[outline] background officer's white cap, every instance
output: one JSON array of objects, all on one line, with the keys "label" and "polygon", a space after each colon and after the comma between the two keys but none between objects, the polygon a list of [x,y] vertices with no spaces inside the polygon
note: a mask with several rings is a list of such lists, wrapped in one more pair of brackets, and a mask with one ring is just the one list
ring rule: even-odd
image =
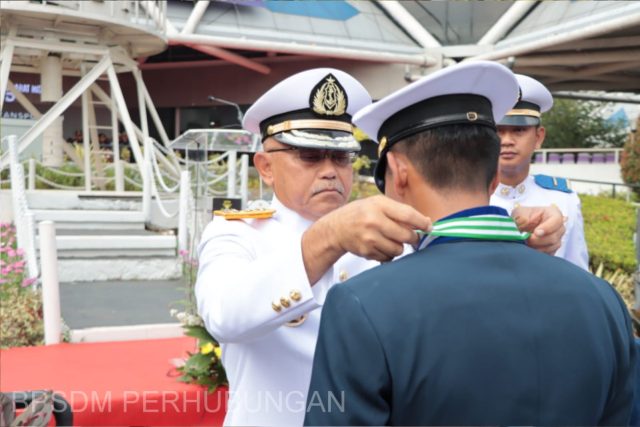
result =
[{"label": "background officer's white cap", "polygon": [[399,90],[358,112],[352,122],[379,143],[379,160],[374,173],[376,184],[380,190],[384,192],[384,175],[386,167],[386,153],[395,143],[420,132],[437,127],[456,124],[468,124],[488,126],[494,129],[496,120],[500,120],[514,105],[518,97],[518,85],[514,74],[507,68],[495,62],[483,61],[474,61],[445,68],[427,76]]},{"label": "background officer's white cap", "polygon": [[551,94],[547,88],[540,82],[526,75],[516,74],[516,78],[518,82],[520,90],[520,96],[516,104],[498,124],[510,126],[536,126],[540,124],[541,120],[541,113],[548,111],[553,106],[553,99]]},{"label": "background officer's white cap", "polygon": [[244,116],[243,125],[245,129],[262,135],[262,140],[272,137],[282,143],[299,147],[351,151],[360,151],[360,145],[353,136],[352,116],[359,110],[371,103],[371,97],[365,88],[352,76],[340,70],[331,68],[320,68],[300,72],[282,81],[269,90],[254,103]]}]

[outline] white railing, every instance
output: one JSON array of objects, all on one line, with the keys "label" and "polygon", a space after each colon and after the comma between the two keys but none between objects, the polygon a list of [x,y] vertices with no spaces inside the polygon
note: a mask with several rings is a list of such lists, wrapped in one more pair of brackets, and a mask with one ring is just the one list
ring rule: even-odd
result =
[{"label": "white railing", "polygon": [[17,136],[12,135],[7,137],[9,149],[10,167],[10,175],[13,213],[16,227],[17,246],[24,251],[27,264],[28,277],[33,278],[38,277],[38,270],[36,253],[35,234],[35,223],[33,213],[29,210],[27,202],[25,186],[24,170],[22,165],[18,160]]},{"label": "white railing", "polygon": [[[146,221],[150,221],[150,209],[153,204],[161,216],[167,219],[177,218],[178,226],[178,242],[179,250],[187,250],[209,220],[207,212],[198,214],[198,198],[219,196],[236,197],[239,187],[243,205],[247,205],[249,156],[245,154],[241,155],[239,160],[235,150],[210,156],[207,160],[198,162],[188,159],[181,159],[171,150],[151,138],[146,145],[150,155],[140,164],[123,162],[108,164],[102,168],[102,176],[88,174],[91,184],[90,191],[97,189],[99,184],[111,184],[119,174],[124,183],[142,191],[143,201],[142,209]],[[28,190],[35,190],[37,183],[42,183],[51,188],[60,190],[87,191],[83,181],[88,177],[86,171],[67,171],[59,168],[49,167],[34,159],[29,159],[23,163],[19,162],[17,150],[12,156],[10,161],[13,193],[17,196],[22,193],[22,202],[16,198],[14,202],[15,215],[20,243],[26,252],[30,251],[35,261],[35,244],[30,245],[29,230],[34,230],[33,217],[28,215],[25,188],[24,167],[28,167]],[[64,185],[56,181],[52,176],[58,175],[67,178],[79,178],[77,185]],[[125,171],[135,171],[135,173],[124,173],[107,176],[107,172],[119,166]]]},{"label": "white railing", "polygon": [[556,149],[544,149],[536,150],[532,160],[533,163],[546,163],[557,164],[561,163],[572,164],[616,164],[620,163],[621,154],[623,150],[622,148],[560,148]]},{"label": "white railing", "polygon": [[49,1],[43,0],[38,2],[2,0],[3,8],[12,9],[23,8],[32,10],[41,7],[45,10],[53,7],[65,10],[73,11],[96,20],[103,20],[108,19],[112,21],[116,20],[125,21],[131,24],[153,30],[164,35],[166,31],[166,0],[119,0],[97,1]]}]

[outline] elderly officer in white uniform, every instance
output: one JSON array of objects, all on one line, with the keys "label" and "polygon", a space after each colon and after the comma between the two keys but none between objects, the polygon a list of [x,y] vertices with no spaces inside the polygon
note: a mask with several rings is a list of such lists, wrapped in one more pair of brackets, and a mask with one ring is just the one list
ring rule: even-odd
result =
[{"label": "elderly officer in white uniform", "polygon": [[499,162],[499,185],[491,198],[491,204],[505,208],[509,213],[517,205],[527,206],[556,205],[562,212],[566,220],[566,232],[562,239],[562,245],[555,255],[563,258],[586,270],[589,269],[587,248],[584,236],[583,221],[579,197],[569,187],[568,181],[564,178],[553,177],[544,175],[529,175],[530,162],[533,152],[542,146],[545,136],[545,129],[541,124],[541,113],[548,111],[553,106],[553,99],[546,87],[536,80],[528,76],[516,74],[521,93],[520,99],[514,107],[498,124],[498,133],[501,139],[501,150]]},{"label": "elderly officer in white uniform", "polygon": [[254,163],[263,180],[274,189],[273,218],[232,220],[216,217],[204,232],[199,249],[200,266],[196,289],[199,312],[209,330],[222,344],[222,357],[230,385],[230,398],[225,425],[302,425],[313,355],[319,326],[320,310],[329,287],[378,264],[353,255],[347,251],[379,261],[385,261],[401,254],[405,243],[417,243],[416,229],[429,229],[430,221],[410,207],[380,196],[352,203],[330,214],[348,201],[352,180],[352,159],[361,146],[352,136],[351,115],[372,101],[366,89],[351,76],[339,70],[324,68],[301,72],[279,83],[257,100],[245,115],[244,128],[263,135],[263,151],[255,154]]},{"label": "elderly officer in white uniform", "polygon": [[[264,151],[255,154],[254,163],[263,180],[273,188],[275,196],[270,206],[276,211],[272,218],[231,220],[217,217],[207,226],[199,246],[199,270],[196,291],[199,312],[207,328],[222,344],[222,357],[230,385],[230,398],[225,425],[302,425],[319,324],[320,310],[329,288],[383,261],[389,261],[403,253],[406,244],[418,244],[416,229],[427,230],[431,225],[429,219],[407,205],[379,195],[347,204],[352,182],[351,159],[360,146],[353,138],[350,121],[353,114],[371,102],[370,96],[361,84],[348,74],[336,69],[321,68],[301,72],[284,80],[265,93],[245,114],[244,128],[262,135]],[[542,251],[551,253],[557,249],[564,229],[558,209],[523,210],[521,228],[536,228],[528,243]]]}]

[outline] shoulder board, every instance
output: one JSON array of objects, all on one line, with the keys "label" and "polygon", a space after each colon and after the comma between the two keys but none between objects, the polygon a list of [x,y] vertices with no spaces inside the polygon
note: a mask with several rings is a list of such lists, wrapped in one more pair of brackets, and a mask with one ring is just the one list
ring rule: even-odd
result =
[{"label": "shoulder board", "polygon": [[539,186],[546,189],[551,190],[559,191],[567,193],[572,193],[569,182],[566,178],[562,178],[554,177],[546,175],[539,174],[534,176],[535,183]]},{"label": "shoulder board", "polygon": [[213,212],[214,216],[220,216],[228,220],[256,219],[268,219],[272,217],[275,212],[275,209],[263,209],[241,210],[229,209],[227,210],[216,210]]}]

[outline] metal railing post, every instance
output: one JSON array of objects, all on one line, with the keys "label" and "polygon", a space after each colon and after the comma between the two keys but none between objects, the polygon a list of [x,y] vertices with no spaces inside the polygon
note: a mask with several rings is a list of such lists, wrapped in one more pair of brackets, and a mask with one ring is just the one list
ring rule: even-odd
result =
[{"label": "metal railing post", "polygon": [[236,189],[237,157],[237,151],[230,151],[227,160],[227,197],[236,197]]},{"label": "metal railing post", "polygon": [[30,157],[28,164],[29,164],[28,173],[28,189],[31,190],[35,190],[36,172],[36,166],[35,159],[31,158]]},{"label": "metal railing post", "polygon": [[25,212],[25,218],[24,220],[26,225],[25,230],[26,243],[25,248],[28,276],[30,278],[37,278],[39,273],[38,269],[36,245],[35,224],[35,217],[33,212]]},{"label": "metal railing post", "polygon": [[55,227],[53,221],[43,221],[39,223],[39,231],[41,246],[42,291],[45,344],[47,345],[60,343],[61,338],[61,317],[58,275],[56,238]]},{"label": "metal railing post", "polygon": [[178,229],[178,245],[179,253],[184,253],[188,247],[188,232],[187,223],[189,202],[190,190],[190,172],[184,169],[181,173],[180,183],[179,206]]},{"label": "metal railing post", "polygon": [[246,209],[248,202],[248,180],[249,162],[249,158],[247,154],[241,155],[241,159],[240,180],[241,180],[240,187],[242,209]]}]

